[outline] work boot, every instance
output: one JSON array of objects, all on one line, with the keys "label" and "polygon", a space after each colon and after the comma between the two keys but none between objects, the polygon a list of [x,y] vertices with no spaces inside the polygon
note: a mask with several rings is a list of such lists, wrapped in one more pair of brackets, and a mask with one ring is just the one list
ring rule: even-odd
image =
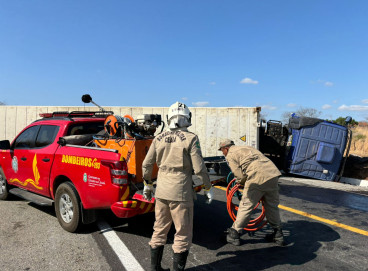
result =
[{"label": "work boot", "polygon": [[186,251],[185,251],[181,253],[174,253],[173,262],[173,271],[183,271],[185,267],[187,259],[189,252],[187,249]]},{"label": "work boot", "polygon": [[285,246],[286,244],[284,240],[284,238],[283,233],[281,228],[274,228],[274,232],[270,234],[267,234],[265,238],[268,242],[273,242],[277,244],[279,246]]},{"label": "work boot", "polygon": [[227,230],[227,234],[226,238],[227,242],[232,244],[236,246],[240,246],[240,235],[238,231],[237,232],[234,228],[230,228]]},{"label": "work boot", "polygon": [[170,269],[163,269],[161,266],[161,262],[163,254],[164,247],[163,245],[156,248],[149,247],[151,248],[151,271],[170,271]]}]

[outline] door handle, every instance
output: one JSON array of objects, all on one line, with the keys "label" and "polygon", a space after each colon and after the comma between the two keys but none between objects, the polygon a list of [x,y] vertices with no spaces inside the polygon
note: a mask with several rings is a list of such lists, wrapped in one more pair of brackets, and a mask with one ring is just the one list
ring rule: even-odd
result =
[{"label": "door handle", "polygon": [[22,161],[26,161],[28,159],[26,157],[22,157],[21,159]]},{"label": "door handle", "polygon": [[42,161],[47,162],[51,161],[50,160],[49,158],[45,158],[43,159],[42,160]]}]

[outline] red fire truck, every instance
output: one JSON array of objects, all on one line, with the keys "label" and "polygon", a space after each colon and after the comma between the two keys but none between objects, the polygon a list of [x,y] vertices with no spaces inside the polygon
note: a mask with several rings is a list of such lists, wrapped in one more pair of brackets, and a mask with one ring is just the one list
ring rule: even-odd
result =
[{"label": "red fire truck", "polygon": [[[69,232],[75,232],[83,224],[94,222],[96,218],[95,209],[110,209],[119,217],[130,217],[154,210],[154,203],[145,201],[141,193],[143,185],[136,174],[139,169],[132,168],[130,174],[127,167],[128,163],[144,155],[148,149],[150,139],[145,138],[145,147],[137,148],[130,141],[140,141],[133,138],[116,141],[119,146],[129,146],[124,156],[118,149],[98,147],[95,142],[103,146],[104,142],[99,134],[106,134],[106,128],[105,123],[108,116],[112,116],[113,112],[102,111],[97,112],[57,112],[49,114],[43,114],[43,119],[34,122],[21,131],[11,144],[7,139],[0,142],[0,200],[6,200],[10,193],[40,205],[54,205],[56,214],[60,225]],[[135,159],[126,159],[128,155]]]}]

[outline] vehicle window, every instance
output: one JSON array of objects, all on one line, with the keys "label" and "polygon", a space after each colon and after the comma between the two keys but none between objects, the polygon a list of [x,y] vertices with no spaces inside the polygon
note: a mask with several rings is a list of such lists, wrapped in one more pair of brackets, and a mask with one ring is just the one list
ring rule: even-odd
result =
[{"label": "vehicle window", "polygon": [[40,126],[32,126],[21,133],[17,138],[14,143],[14,149],[22,149],[31,148],[35,146],[35,140]]},{"label": "vehicle window", "polygon": [[35,146],[38,147],[44,147],[53,143],[57,134],[59,130],[59,126],[49,125],[42,125],[40,129],[37,136]]},{"label": "vehicle window", "polygon": [[73,124],[68,128],[68,132],[67,135],[79,135],[92,134],[96,134],[102,130],[104,129],[104,123],[102,122],[91,122],[89,123],[83,123]]}]

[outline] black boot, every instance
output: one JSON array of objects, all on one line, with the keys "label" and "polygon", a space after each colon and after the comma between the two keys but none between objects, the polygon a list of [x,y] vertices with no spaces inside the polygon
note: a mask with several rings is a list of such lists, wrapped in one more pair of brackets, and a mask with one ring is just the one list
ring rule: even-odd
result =
[{"label": "black boot", "polygon": [[286,244],[284,240],[284,238],[283,233],[281,228],[274,228],[274,232],[270,234],[267,234],[265,238],[268,242],[273,242],[277,244],[279,246],[285,246]]},{"label": "black boot", "polygon": [[227,230],[227,234],[226,238],[227,242],[236,246],[240,246],[240,236],[239,232],[237,232],[234,228],[230,228]]},{"label": "black boot", "polygon": [[187,251],[180,253],[174,253],[173,262],[173,271],[183,271],[185,267],[187,259],[189,253],[188,249]]},{"label": "black boot", "polygon": [[170,271],[170,269],[163,269],[161,266],[161,262],[163,254],[164,246],[160,246],[158,247],[153,249],[151,246],[151,271]]}]

